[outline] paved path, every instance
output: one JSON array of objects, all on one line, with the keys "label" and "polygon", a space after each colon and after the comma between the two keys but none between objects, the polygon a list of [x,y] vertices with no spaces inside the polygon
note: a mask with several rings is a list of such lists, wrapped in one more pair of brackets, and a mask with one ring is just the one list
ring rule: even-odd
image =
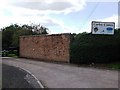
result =
[{"label": "paved path", "polygon": [[97,69],[91,68],[87,68],[79,67],[67,64],[59,64],[43,62],[30,60],[31,59],[10,58],[2,59],[3,63],[11,65],[18,67],[21,67],[28,70],[34,74],[38,79],[42,81],[43,85],[44,85],[49,88],[118,88],[118,71],[108,70]]}]

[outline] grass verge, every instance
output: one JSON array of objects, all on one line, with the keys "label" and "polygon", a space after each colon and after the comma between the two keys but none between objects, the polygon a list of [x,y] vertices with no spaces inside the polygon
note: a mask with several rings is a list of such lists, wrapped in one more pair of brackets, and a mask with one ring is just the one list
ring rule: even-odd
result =
[{"label": "grass verge", "polygon": [[116,63],[106,63],[108,64],[104,63],[100,64],[95,63],[89,64],[76,64],[80,67],[90,67],[95,68],[108,69],[116,70],[120,70],[120,62]]},{"label": "grass verge", "polygon": [[112,64],[113,63],[109,64],[108,63],[107,67],[113,69],[120,70],[120,63],[114,63]]},{"label": "grass verge", "polygon": [[19,57],[15,55],[17,54],[9,54],[6,56],[10,57],[14,57],[16,58]]}]

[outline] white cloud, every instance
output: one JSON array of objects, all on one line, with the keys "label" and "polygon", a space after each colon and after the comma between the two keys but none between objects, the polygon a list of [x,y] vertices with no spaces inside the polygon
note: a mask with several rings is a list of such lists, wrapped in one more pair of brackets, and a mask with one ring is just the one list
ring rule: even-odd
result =
[{"label": "white cloud", "polygon": [[[79,11],[84,9],[85,4],[86,6],[85,0],[3,0],[2,4],[1,2],[0,5],[0,20],[3,22],[0,22],[0,28],[4,27],[5,26],[12,24],[10,23],[16,24],[14,23],[23,24],[29,24],[34,23],[39,24],[39,23],[49,28],[50,27],[52,27],[51,32],[52,33],[59,33],[56,30],[56,28],[60,28],[58,29],[62,31],[58,31],[61,33],[78,33],[86,31],[86,32],[90,32],[91,30],[91,21],[89,22],[88,23],[86,27],[81,28],[74,26],[69,26],[65,25],[64,21],[57,20],[53,18],[49,17],[49,14],[60,14],[58,13],[68,14],[70,13]],[[116,22],[116,27],[118,24],[118,20],[116,15],[115,15],[108,18],[102,19],[97,20],[100,21],[107,21]]]},{"label": "white cloud", "polygon": [[97,21],[108,22],[115,22],[115,26],[117,29],[118,25],[118,15],[113,15],[113,16],[102,19],[98,19]]},{"label": "white cloud", "polygon": [[[61,20],[62,21],[54,19],[50,17],[46,16],[42,15],[44,16],[41,16],[37,15],[39,16],[33,15],[31,16],[13,16],[5,17],[7,16],[2,16],[1,19],[2,22],[0,22],[0,28],[5,27],[3,26],[7,26],[11,24],[16,24],[14,23],[19,24],[29,24],[30,25],[32,23],[36,24],[40,24],[50,29],[51,33],[65,33],[69,32],[69,33],[74,31],[76,29],[74,27],[66,26],[64,22]],[[58,28],[59,32],[56,31]]]},{"label": "white cloud", "polygon": [[87,2],[119,2],[119,0],[84,0]]},{"label": "white cloud", "polygon": [[[59,20],[59,21],[53,18],[51,18],[50,19],[49,14],[57,14],[61,13],[66,14],[79,11],[83,9],[86,4],[84,0],[8,0],[10,1],[6,0],[3,0],[2,4],[1,2],[0,5],[0,18],[2,22],[0,22],[0,28],[7,26],[11,24],[16,24],[14,23],[21,24],[26,24],[37,23],[37,24],[39,23],[47,27],[58,27],[64,32],[68,32],[68,31],[70,32],[76,29],[74,28],[76,27],[70,27],[65,25],[64,22]],[[55,32],[54,30],[53,32]]]},{"label": "white cloud", "polygon": [[[118,28],[118,15],[113,15],[113,16],[101,19],[92,20],[95,21],[108,22],[115,22],[115,28]],[[93,21],[88,21],[88,24],[87,22],[85,27],[84,25],[84,27],[80,29],[80,31],[85,32],[91,32],[91,22]]]},{"label": "white cloud", "polygon": [[20,7],[33,10],[37,10],[43,13],[63,13],[67,14],[69,13],[78,11],[83,9],[85,5],[86,5],[85,0],[26,0],[28,1],[24,0],[15,0],[17,1],[13,0],[12,1],[14,2],[11,2],[12,7],[13,6]]},{"label": "white cloud", "polygon": [[71,12],[75,12],[83,9],[85,5],[86,5],[85,0],[8,0],[10,1],[6,0],[3,0],[0,4],[0,11],[4,9],[6,9],[12,12],[13,14],[18,13],[20,14],[20,12],[23,14],[27,12],[27,13],[29,12],[36,13],[36,12],[40,14],[40,13],[44,14],[55,13],[63,13],[67,14]]}]

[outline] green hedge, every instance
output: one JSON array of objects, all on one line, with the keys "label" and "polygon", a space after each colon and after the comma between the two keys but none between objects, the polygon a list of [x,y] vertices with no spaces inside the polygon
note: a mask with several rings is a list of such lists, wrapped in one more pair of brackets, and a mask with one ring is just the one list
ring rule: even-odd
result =
[{"label": "green hedge", "polygon": [[83,33],[75,35],[74,34],[74,38],[71,43],[70,48],[70,53],[71,63],[101,63],[114,62],[119,61],[119,54],[118,49],[120,46],[120,30],[116,30],[115,33],[115,35],[94,35],[90,33]]}]

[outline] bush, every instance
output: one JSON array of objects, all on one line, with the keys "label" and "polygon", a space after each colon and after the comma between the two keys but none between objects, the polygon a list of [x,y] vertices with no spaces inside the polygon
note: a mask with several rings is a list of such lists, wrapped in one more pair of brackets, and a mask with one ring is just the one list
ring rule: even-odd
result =
[{"label": "bush", "polygon": [[103,63],[114,62],[119,60],[119,54],[118,50],[120,43],[120,30],[116,31],[115,30],[115,35],[94,35],[90,33],[79,34],[74,36],[74,40],[72,42],[70,46],[70,53],[71,63]]},{"label": "bush", "polygon": [[8,50],[3,50],[2,53],[2,57],[15,57],[13,56],[17,57],[18,55],[18,50],[12,50],[6,51]]}]

